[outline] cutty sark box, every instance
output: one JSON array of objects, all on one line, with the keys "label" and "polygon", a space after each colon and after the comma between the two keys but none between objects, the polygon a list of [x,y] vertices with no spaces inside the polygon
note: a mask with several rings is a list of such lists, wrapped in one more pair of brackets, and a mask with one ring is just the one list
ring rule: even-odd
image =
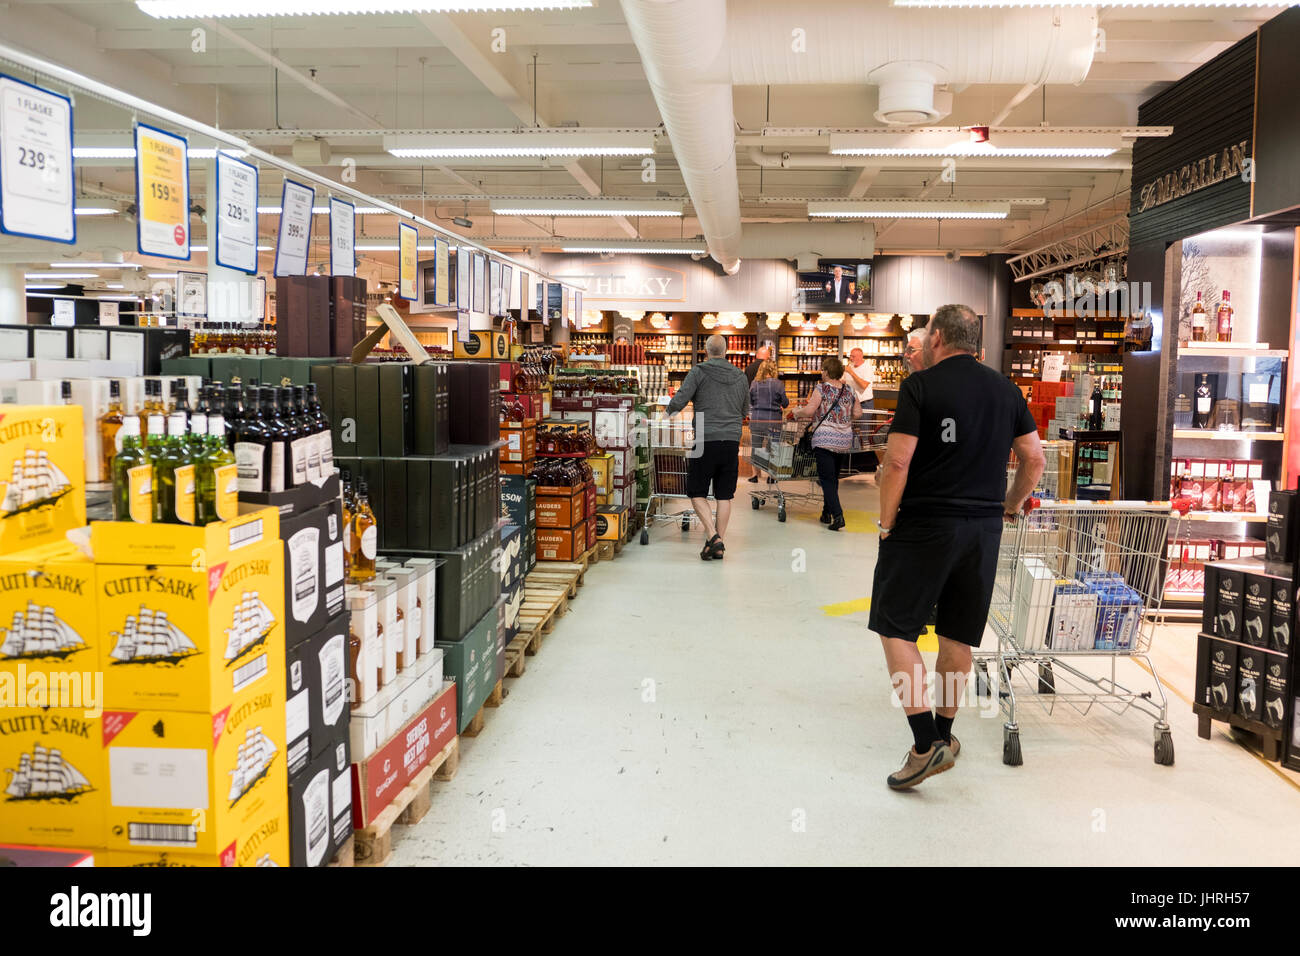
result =
[{"label": "cutty sark box", "polygon": [[85,472],[82,409],[74,406],[14,406],[2,406],[0,413],[0,554],[62,540],[66,531],[85,525]]}]

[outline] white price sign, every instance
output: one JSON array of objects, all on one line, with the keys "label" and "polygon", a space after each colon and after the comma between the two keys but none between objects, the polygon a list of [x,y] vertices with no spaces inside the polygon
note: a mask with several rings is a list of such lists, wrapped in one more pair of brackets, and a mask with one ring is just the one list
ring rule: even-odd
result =
[{"label": "white price sign", "polygon": [[70,299],[57,299],[53,302],[54,307],[50,325],[57,326],[71,326],[75,324],[75,303]]},{"label": "white price sign", "polygon": [[331,276],[353,276],[355,272],[355,208],[353,204],[331,197],[330,202]]},{"label": "white price sign", "polygon": [[216,261],[219,266],[254,274],[258,266],[257,250],[257,201],[259,185],[258,168],[219,151],[217,155],[216,175],[219,207],[216,223]]},{"label": "white price sign", "polygon": [[1060,382],[1064,364],[1064,355],[1060,353],[1044,355],[1042,366],[1041,378],[1042,382]]},{"label": "white price sign", "polygon": [[7,76],[0,76],[0,149],[3,155],[0,164],[0,232],[69,243],[75,242],[75,230],[72,146],[72,104],[68,98]]},{"label": "white price sign", "polygon": [[306,275],[310,239],[314,189],[285,178],[282,195],[281,213],[274,275],[279,276]]}]

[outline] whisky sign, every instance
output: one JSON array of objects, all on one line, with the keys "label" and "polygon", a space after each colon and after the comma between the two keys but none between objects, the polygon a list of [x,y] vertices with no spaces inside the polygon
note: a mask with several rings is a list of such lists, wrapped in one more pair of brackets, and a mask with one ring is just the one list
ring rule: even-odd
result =
[{"label": "whisky sign", "polygon": [[1247,154],[1250,141],[1243,141],[1182,166],[1178,170],[1170,172],[1142,186],[1139,194],[1140,204],[1139,212],[1143,212],[1189,194],[1232,178],[1241,177],[1253,178],[1253,160]]}]

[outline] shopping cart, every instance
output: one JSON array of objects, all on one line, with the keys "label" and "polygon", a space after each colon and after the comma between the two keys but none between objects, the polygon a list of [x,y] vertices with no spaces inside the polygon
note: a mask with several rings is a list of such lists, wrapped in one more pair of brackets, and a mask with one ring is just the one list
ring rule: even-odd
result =
[{"label": "shopping cart", "polygon": [[[1018,677],[1031,698],[1051,714],[1059,702],[1085,715],[1098,704],[1119,715],[1133,707],[1154,718],[1154,760],[1159,765],[1173,765],[1174,749],[1163,688],[1148,654],[1161,607],[1168,531],[1186,511],[1186,502],[1139,502],[1031,501],[1033,508],[1004,531],[988,622],[997,637],[997,651],[975,654],[977,693],[985,697],[997,692],[1004,717],[1003,763],[1014,766],[1023,763],[1016,709],[1019,701],[1012,677]],[[1117,680],[1117,660],[1127,658],[1144,663],[1155,692],[1128,688]]]},{"label": "shopping cart", "polygon": [[[1031,494],[1036,499],[1058,500],[1065,496],[1069,483],[1072,450],[1072,443],[1064,441],[1043,440],[1041,444],[1045,460],[1043,472]],[[1016,473],[1018,462],[1014,451],[1011,451],[1007,471],[1009,489]]]},{"label": "shopping cart", "polygon": [[[687,415],[680,419],[658,418],[644,422],[650,454],[649,470],[650,492],[646,507],[640,541],[643,546],[649,544],[649,529],[654,522],[680,522],[682,532],[689,531],[693,523],[699,520],[689,502],[686,486],[689,459],[697,455],[694,424],[691,416]],[[688,507],[675,511],[667,511],[668,503],[674,500],[685,501]]]},{"label": "shopping cart", "polygon": [[[752,450],[751,462],[759,479],[770,478],[771,483],[750,492],[752,509],[758,510],[770,501],[776,501],[778,521],[787,521],[787,502],[820,502],[822,497],[814,455],[799,451],[799,441],[810,423],[805,420],[769,423],[767,437]],[[892,412],[870,410],[852,424],[853,433],[851,450],[843,456],[840,477],[861,473],[864,468],[867,453],[883,454],[887,440]],[[805,481],[806,486],[795,488],[783,487],[780,482]]]}]

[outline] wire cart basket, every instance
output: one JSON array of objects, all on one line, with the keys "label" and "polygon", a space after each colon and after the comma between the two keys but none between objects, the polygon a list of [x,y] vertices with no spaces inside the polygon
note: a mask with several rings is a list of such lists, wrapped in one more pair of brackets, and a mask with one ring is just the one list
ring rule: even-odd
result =
[{"label": "wire cart basket", "polygon": [[[692,507],[687,492],[688,460],[698,454],[693,418],[689,414],[680,419],[658,418],[645,422],[650,453],[649,470],[650,491],[639,542],[646,546],[649,542],[649,531],[654,522],[680,522],[682,532],[689,531],[693,523],[699,520]],[[687,507],[674,511],[668,510],[672,501],[684,502]]]},{"label": "wire cart basket", "polygon": [[[759,479],[768,479],[767,485],[750,492],[752,509],[758,510],[770,501],[776,501],[778,522],[787,521],[787,502],[819,502],[822,497],[815,458],[810,454],[801,453],[797,444],[810,423],[806,421],[757,422],[751,421],[751,430],[757,428],[766,432],[766,437],[756,442],[752,452],[751,463]],[[869,410],[851,424],[853,433],[851,450],[844,454],[840,477],[861,473],[868,453],[883,454],[887,441],[889,424],[892,420],[892,412]],[[782,487],[781,482],[801,481],[808,483],[801,488]]]},{"label": "wire cart basket", "polygon": [[[1186,508],[1186,502],[1139,502],[1031,501],[1032,509],[1004,531],[988,621],[997,638],[997,651],[975,654],[977,692],[983,697],[997,692],[1004,721],[1003,762],[1014,767],[1023,764],[1016,710],[1022,695],[1042,706],[1050,715],[1059,703],[1085,715],[1098,704],[1119,715],[1133,708],[1154,718],[1154,759],[1158,765],[1174,765],[1174,746],[1167,718],[1167,698],[1148,654],[1162,599],[1167,535]],[[1119,658],[1139,660],[1149,673],[1154,691],[1128,688],[1116,679]],[[1025,688],[1018,693],[1013,678]]]}]

